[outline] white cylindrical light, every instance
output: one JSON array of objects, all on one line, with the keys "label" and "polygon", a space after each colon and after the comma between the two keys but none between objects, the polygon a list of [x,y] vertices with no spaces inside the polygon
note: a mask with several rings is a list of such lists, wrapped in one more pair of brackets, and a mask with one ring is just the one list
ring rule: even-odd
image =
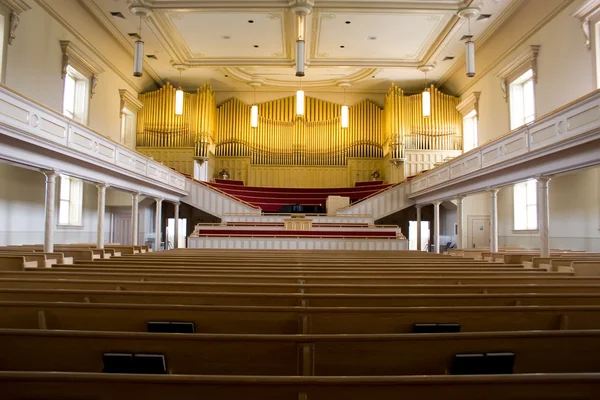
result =
[{"label": "white cylindrical light", "polygon": [[142,75],[142,70],[144,51],[144,42],[141,40],[136,40],[135,42],[134,57],[134,69],[133,76],[137,77],[141,77]]},{"label": "white cylindrical light", "polygon": [[298,40],[296,43],[296,76],[300,77],[305,76],[305,41],[303,40]]},{"label": "white cylindrical light", "polygon": [[175,96],[175,114],[177,115],[181,115],[183,114],[184,94],[183,90],[179,87],[176,91]]},{"label": "white cylindrical light", "polygon": [[348,128],[349,122],[349,109],[347,105],[343,105],[341,109],[341,128]]},{"label": "white cylindrical light", "polygon": [[300,116],[304,116],[305,102],[305,98],[304,91],[301,89],[297,91],[296,96],[296,114]]},{"label": "white cylindrical light", "polygon": [[252,105],[251,108],[251,128],[257,128],[258,126],[258,106],[256,105]]},{"label": "white cylindrical light", "polygon": [[475,51],[474,42],[470,41],[466,41],[466,76],[469,77],[474,77],[475,75]]},{"label": "white cylindrical light", "polygon": [[428,89],[427,89],[423,91],[422,96],[422,111],[423,117],[430,117],[431,113],[431,104],[430,93]]}]

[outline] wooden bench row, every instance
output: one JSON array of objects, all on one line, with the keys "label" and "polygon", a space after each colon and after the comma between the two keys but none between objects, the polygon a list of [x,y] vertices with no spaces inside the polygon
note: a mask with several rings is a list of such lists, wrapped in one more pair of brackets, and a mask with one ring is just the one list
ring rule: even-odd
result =
[{"label": "wooden bench row", "polygon": [[[180,333],[190,333],[192,322],[197,333],[282,334],[358,334],[411,333],[417,329],[414,324],[429,324],[419,328],[428,331],[439,329],[457,332],[488,332],[542,330],[571,330],[600,329],[600,306],[548,306],[476,307],[472,306],[428,307],[321,307],[225,306],[134,304],[108,304],[33,302],[11,302],[1,301],[0,328],[138,332],[149,332],[149,322],[188,322],[187,330]],[[447,324],[441,328],[434,327],[430,324]]]},{"label": "wooden bench row", "polygon": [[242,399],[251,400],[295,400],[299,399],[322,400],[341,399],[350,400],[406,398],[413,399],[439,399],[442,392],[444,400],[481,399],[492,400],[503,400],[515,398],[534,400],[563,400],[568,397],[574,399],[595,399],[600,389],[600,374],[537,374],[486,376],[398,376],[376,377],[294,377],[169,375],[155,376],[88,373],[0,372],[0,384],[5,399],[65,398],[68,387],[68,395],[74,398],[87,398],[92,392],[95,399],[110,400],[128,400],[132,399],[161,400],[168,398],[198,398],[232,400]]},{"label": "wooden bench row", "polygon": [[290,306],[333,307],[441,307],[458,306],[557,306],[600,305],[600,291],[593,293],[570,293],[567,289],[577,291],[578,287],[568,287],[553,293],[453,293],[445,294],[435,293],[383,294],[271,293],[228,292],[190,292],[166,291],[109,290],[57,289],[44,288],[40,289],[0,288],[0,301],[63,302],[141,304],[206,305],[241,306]]},{"label": "wooden bench row", "polygon": [[600,372],[600,330],[574,330],[522,332],[489,332],[433,334],[290,335],[178,334],[115,332],[98,332],[10,329],[0,329],[0,371],[27,371],[102,372],[104,353],[162,354],[166,357],[167,369],[171,374],[292,376],[297,375],[333,376],[447,375],[455,364],[455,355],[466,353],[510,352],[515,354],[513,373],[569,373]]}]

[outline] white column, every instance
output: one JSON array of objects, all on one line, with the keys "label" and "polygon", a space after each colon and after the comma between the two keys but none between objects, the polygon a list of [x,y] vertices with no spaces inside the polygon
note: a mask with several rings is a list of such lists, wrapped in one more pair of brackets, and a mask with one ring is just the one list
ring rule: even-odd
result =
[{"label": "white column", "polygon": [[139,227],[139,217],[138,206],[140,193],[132,193],[132,202],[131,225],[131,238],[132,238],[131,242],[133,246],[138,245]]},{"label": "white column", "polygon": [[416,210],[417,214],[416,219],[417,217],[417,249],[418,251],[422,251],[422,238],[421,240],[422,232],[421,228],[422,216],[422,205],[416,205]]},{"label": "white column", "polygon": [[162,220],[162,203],[163,199],[161,198],[157,198],[156,201],[155,224],[155,247],[154,251],[160,251],[161,234],[162,230],[161,224]]},{"label": "white column", "polygon": [[179,222],[178,224],[179,216],[179,211],[180,203],[178,202],[174,204],[174,249],[178,248],[179,228]]},{"label": "white column", "polygon": [[44,252],[54,252],[54,233],[55,215],[56,183],[56,179],[58,176],[58,172],[54,171],[41,171],[46,177],[45,207],[45,221],[44,244]]},{"label": "white column", "polygon": [[104,222],[105,218],[106,192],[107,184],[101,183],[96,185],[98,190],[97,199],[97,212],[98,216],[97,227],[97,249],[104,249]]},{"label": "white column", "polygon": [[497,199],[498,189],[493,189],[489,191],[490,195],[490,252],[498,252],[498,212]]},{"label": "white column", "polygon": [[433,202],[434,208],[434,247],[435,245],[434,253],[439,253],[440,241],[440,212],[439,208],[441,203],[440,201],[435,201],[437,202]]},{"label": "white column", "polygon": [[463,217],[464,213],[463,204],[464,196],[459,196],[456,198],[457,214],[457,249],[463,249]]},{"label": "white column", "polygon": [[537,178],[537,192],[538,224],[540,240],[540,257],[549,257],[550,253],[549,228],[550,221],[549,220],[549,184],[550,178],[542,177]]}]

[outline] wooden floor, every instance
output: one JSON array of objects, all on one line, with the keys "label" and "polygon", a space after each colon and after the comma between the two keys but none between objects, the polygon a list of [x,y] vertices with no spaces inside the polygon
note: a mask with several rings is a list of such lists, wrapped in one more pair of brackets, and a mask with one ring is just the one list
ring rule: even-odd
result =
[{"label": "wooden floor", "polygon": [[533,262],[529,253],[520,257],[496,255],[488,260],[413,252],[342,252],[182,250],[152,253],[124,246],[107,251],[81,246],[75,250],[65,245],[65,253],[30,253],[39,248],[2,249],[0,261],[0,399],[163,399],[167,398],[312,400],[317,399],[598,399],[600,391],[600,277],[600,259],[591,254]]}]

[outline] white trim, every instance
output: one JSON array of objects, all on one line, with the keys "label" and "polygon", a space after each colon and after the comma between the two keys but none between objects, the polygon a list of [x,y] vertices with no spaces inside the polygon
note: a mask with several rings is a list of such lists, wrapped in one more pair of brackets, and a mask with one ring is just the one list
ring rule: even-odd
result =
[{"label": "white trim", "polygon": [[472,93],[465,97],[461,98],[461,102],[455,108],[462,114],[463,118],[467,115],[472,111],[475,110],[477,116],[479,116],[479,101],[481,92],[477,91]]},{"label": "white trim", "polygon": [[123,113],[124,107],[135,113],[137,113],[143,108],[143,104],[138,98],[131,94],[125,89],[119,89],[120,103],[120,112]]},{"label": "white trim", "polygon": [[533,71],[533,80],[534,84],[537,84],[537,58],[541,45],[530,45],[521,53],[517,56],[495,75],[501,80],[501,86],[505,101],[508,102],[509,92],[509,85],[516,79],[530,69]]}]

